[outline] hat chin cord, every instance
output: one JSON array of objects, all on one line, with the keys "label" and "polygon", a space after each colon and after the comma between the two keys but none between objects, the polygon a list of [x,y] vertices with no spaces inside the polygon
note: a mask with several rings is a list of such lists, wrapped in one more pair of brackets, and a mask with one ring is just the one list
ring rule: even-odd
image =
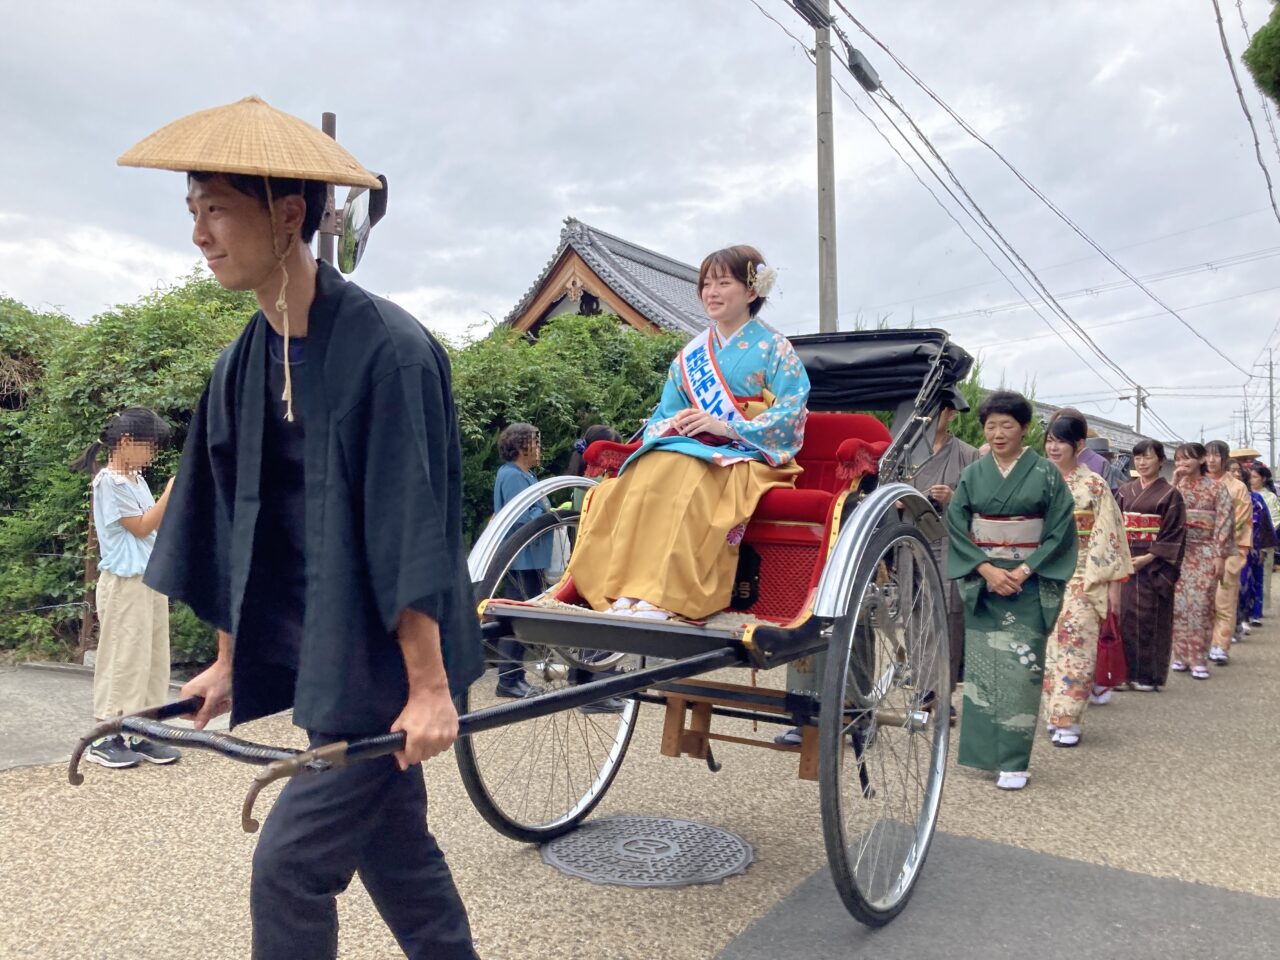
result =
[{"label": "hat chin cord", "polygon": [[286,404],[285,421],[295,422],[292,400],[292,388],[290,350],[290,325],[287,292],[289,276],[285,260],[296,240],[296,236],[290,235],[282,252],[279,248],[276,226],[276,218],[270,179],[264,176],[272,234],[272,245],[282,276],[281,286],[275,305],[282,318],[283,333],[284,387],[281,399]]}]

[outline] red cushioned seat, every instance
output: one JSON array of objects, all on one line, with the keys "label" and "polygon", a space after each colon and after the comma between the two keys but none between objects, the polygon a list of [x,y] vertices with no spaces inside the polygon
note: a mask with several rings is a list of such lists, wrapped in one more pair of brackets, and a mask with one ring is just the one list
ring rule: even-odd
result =
[{"label": "red cushioned seat", "polygon": [[776,488],[766,492],[760,501],[752,518],[752,522],[772,522],[825,524],[835,494],[823,490]]},{"label": "red cushioned seat", "polygon": [[[875,416],[819,412],[808,414],[803,445],[795,460],[803,469],[794,488],[779,488],[765,492],[747,528],[743,540],[760,558],[758,592],[751,614],[782,623],[790,622],[803,612],[822,569],[830,539],[834,501],[839,494],[852,488],[865,476],[875,474],[879,459],[892,440],[889,430]],[[588,477],[612,476],[641,444],[600,441],[591,444],[585,452]]]},{"label": "red cushioned seat", "polygon": [[841,467],[851,460],[853,451],[859,448],[875,452],[877,445],[882,444],[868,465],[873,473],[876,460],[890,444],[892,437],[887,427],[876,418],[866,414],[849,414],[816,412],[809,414],[806,422],[804,441],[796,459],[805,472],[797,482],[797,488],[825,490],[833,492],[846,489],[853,478]]}]

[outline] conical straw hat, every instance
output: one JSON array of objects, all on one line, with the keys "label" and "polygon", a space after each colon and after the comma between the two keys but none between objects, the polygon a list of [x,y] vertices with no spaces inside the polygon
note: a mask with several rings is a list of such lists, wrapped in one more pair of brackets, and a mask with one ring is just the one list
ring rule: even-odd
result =
[{"label": "conical straw hat", "polygon": [[118,165],[172,170],[242,174],[323,181],[328,184],[380,188],[380,182],[333,139],[305,121],[274,108],[255,95],[231,104],[196,112],[167,125],[140,141],[117,159]]}]

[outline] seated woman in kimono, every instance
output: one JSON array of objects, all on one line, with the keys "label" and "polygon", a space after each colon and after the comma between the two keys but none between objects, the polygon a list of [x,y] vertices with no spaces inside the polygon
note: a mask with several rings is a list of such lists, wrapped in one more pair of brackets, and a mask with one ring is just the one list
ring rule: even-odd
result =
[{"label": "seated woman in kimono", "polygon": [[997,787],[1019,790],[1027,784],[1029,762],[1039,715],[1047,638],[1060,613],[1066,583],[1074,574],[1078,555],[1073,494],[1058,469],[1023,444],[1033,411],[1025,397],[1010,391],[996,391],[988,396],[978,411],[990,452],[964,470],[946,513],[950,539],[947,575],[958,580],[965,606],[965,684],[958,763],[998,773]]},{"label": "seated woman in kimono", "polygon": [[623,465],[616,479],[604,482],[592,492],[569,568],[578,592],[595,610],[653,619],[708,617],[729,605],[743,532],[761,497],[771,488],[793,486],[800,469],[794,459],[802,444],[810,382],[804,367],[788,340],[755,318],[764,305],[775,275],[756,248],[740,244],[708,255],[699,269],[699,295],[710,324],[672,362],[660,401],[644,428],[643,444]]}]

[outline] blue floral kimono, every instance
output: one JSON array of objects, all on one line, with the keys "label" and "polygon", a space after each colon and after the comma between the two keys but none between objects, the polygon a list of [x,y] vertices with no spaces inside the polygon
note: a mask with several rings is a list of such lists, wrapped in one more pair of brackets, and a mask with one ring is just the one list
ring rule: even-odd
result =
[{"label": "blue floral kimono", "polygon": [[749,419],[731,419],[732,441],[717,445],[670,433],[676,413],[696,406],[685,386],[680,357],[674,360],[659,404],[645,427],[643,446],[625,463],[617,478],[606,481],[593,491],[584,510],[582,527],[568,569],[580,597],[595,610],[606,610],[615,598],[641,599],[682,617],[697,621],[727,607],[731,596],[741,539],[761,497],[771,488],[792,486],[800,470],[794,459],[802,444],[810,380],[788,339],[751,319],[724,344],[714,334],[707,339],[725,385]]},{"label": "blue floral kimono", "polygon": [[810,386],[807,372],[788,339],[756,319],[751,319],[724,344],[713,331],[710,344],[727,385],[737,399],[761,400],[766,394],[773,397],[773,404],[750,419],[732,421],[737,439],[724,446],[710,446],[691,437],[663,435],[673,429],[674,415],[694,405],[683,384],[679,355],[673,359],[660,401],[644,430],[644,445],[623,465],[624,470],[637,458],[654,449],[675,452],[723,464],[751,459],[779,467],[792,461],[801,446]]}]

